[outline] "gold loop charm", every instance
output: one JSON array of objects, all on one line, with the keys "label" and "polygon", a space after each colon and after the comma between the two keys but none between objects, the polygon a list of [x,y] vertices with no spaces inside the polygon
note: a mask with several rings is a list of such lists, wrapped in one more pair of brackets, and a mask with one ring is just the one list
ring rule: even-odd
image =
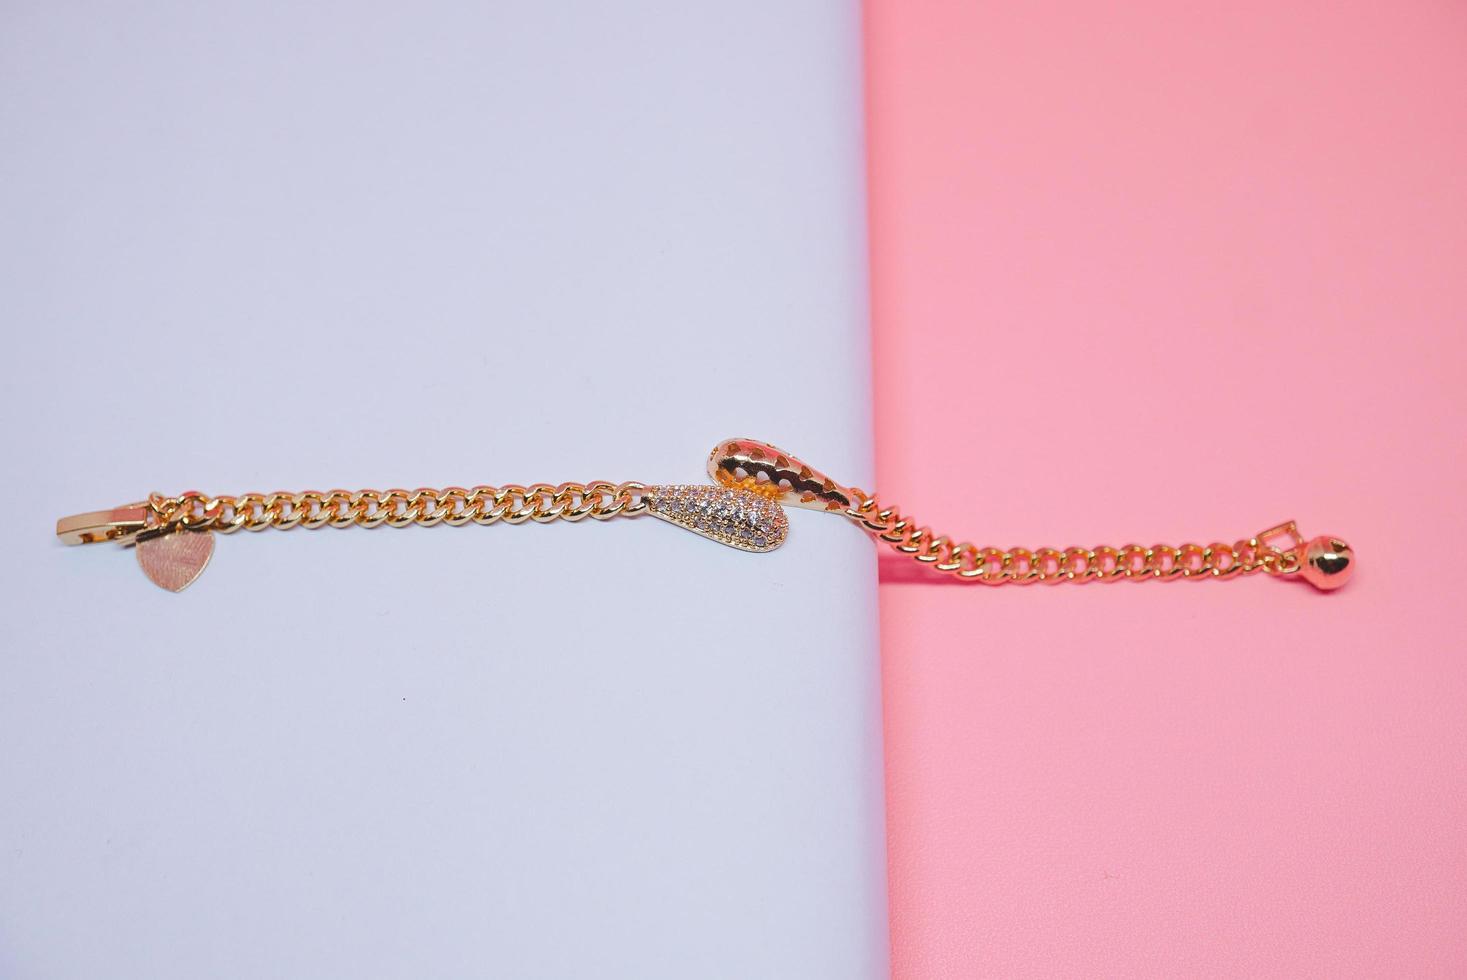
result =
[{"label": "gold loop charm", "polygon": [[724,486],[747,490],[767,495],[786,505],[826,511],[849,511],[863,495],[834,481],[797,458],[769,444],[749,439],[730,439],[720,443],[710,454],[707,465],[708,474],[715,482]]}]

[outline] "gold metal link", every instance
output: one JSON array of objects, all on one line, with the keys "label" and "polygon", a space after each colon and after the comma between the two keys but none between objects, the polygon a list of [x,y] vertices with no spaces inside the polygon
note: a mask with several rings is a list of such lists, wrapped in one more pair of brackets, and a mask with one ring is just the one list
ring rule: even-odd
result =
[{"label": "gold metal link", "polygon": [[[59,519],[56,534],[66,545],[108,541],[139,545],[139,561],[152,581],[177,592],[202,570],[212,549],[208,535],[167,537],[176,530],[219,531],[336,527],[418,526],[604,520],[649,514],[744,550],[768,551],[783,541],[789,526],[780,505],[841,514],[894,551],[954,580],[990,585],[1227,579],[1264,572],[1271,576],[1299,576],[1322,590],[1338,589],[1350,579],[1357,560],[1349,544],[1331,535],[1304,540],[1293,520],[1234,542],[1079,547],[1001,548],[957,542],[880,503],[875,496],[841,484],[773,445],[746,439],[731,439],[716,445],[708,457],[707,470],[717,487],[648,486],[632,481],[404,489],[257,493],[212,497],[193,490],[171,497],[153,493],[146,501]],[[734,501],[732,491],[752,495]]]},{"label": "gold metal link", "polygon": [[1137,545],[1027,549],[982,547],[965,542],[955,543],[859,490],[851,490],[852,504],[841,512],[873,537],[896,551],[956,580],[990,585],[1046,583],[1070,583],[1225,579],[1262,572],[1272,575],[1291,575],[1300,570],[1300,559],[1295,551],[1285,551],[1255,537],[1227,543],[1141,546]]},{"label": "gold metal link", "polygon": [[225,533],[246,530],[336,527],[418,526],[479,524],[568,521],[640,516],[648,508],[641,495],[646,488],[642,483],[595,481],[588,484],[575,483],[519,485],[462,487],[347,491],[343,490],[259,493],[212,497],[193,491],[170,497],[154,493],[147,503],[157,525],[213,530]]}]

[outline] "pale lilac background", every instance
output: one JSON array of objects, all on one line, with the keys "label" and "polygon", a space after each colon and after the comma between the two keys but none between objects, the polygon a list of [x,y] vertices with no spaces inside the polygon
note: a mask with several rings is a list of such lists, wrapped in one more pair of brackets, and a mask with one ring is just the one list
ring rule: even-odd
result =
[{"label": "pale lilac background", "polygon": [[1008,5],[873,0],[868,20],[879,466],[882,489],[938,526],[1001,545],[1232,539],[1296,515],[1307,532],[1345,534],[1362,555],[1358,581],[1336,596],[1271,581],[995,591],[888,585],[883,603],[894,956],[897,976],[1459,976],[1467,971],[1467,676],[1462,589],[1467,262],[1467,8],[1459,3]]},{"label": "pale lilac background", "polygon": [[[182,596],[152,587],[120,548],[62,548],[52,533],[57,515],[128,501],[152,489],[257,490],[608,478],[699,482],[710,446],[737,433],[807,448],[833,469],[865,480],[869,446],[859,16],[845,0],[714,5],[436,3],[7,2],[0,11],[0,510],[7,522],[0,576],[0,978],[23,978],[874,977],[886,973],[874,559],[861,536],[816,513],[794,514],[790,545],[771,555],[739,554],[657,521],[273,534],[221,538],[208,572]],[[801,405],[756,382],[774,366],[801,377]]]}]

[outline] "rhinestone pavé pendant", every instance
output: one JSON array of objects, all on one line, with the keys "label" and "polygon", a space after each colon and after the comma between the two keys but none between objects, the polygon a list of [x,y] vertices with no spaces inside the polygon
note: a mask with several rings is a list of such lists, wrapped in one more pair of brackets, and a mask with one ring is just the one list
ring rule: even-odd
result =
[{"label": "rhinestone pav\u00e9 pendant", "polygon": [[712,540],[746,551],[760,553],[774,550],[783,543],[788,533],[788,518],[780,504],[769,496],[750,490],[704,485],[649,486],[644,496],[650,514]]}]

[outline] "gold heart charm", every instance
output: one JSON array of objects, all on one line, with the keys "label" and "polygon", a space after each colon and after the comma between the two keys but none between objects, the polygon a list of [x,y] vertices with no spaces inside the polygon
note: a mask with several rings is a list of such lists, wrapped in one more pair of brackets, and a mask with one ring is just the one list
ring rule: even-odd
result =
[{"label": "gold heart charm", "polygon": [[197,579],[209,562],[214,549],[214,535],[206,530],[173,530],[154,536],[139,536],[136,546],[137,560],[144,573],[154,584],[173,592],[180,592]]}]

